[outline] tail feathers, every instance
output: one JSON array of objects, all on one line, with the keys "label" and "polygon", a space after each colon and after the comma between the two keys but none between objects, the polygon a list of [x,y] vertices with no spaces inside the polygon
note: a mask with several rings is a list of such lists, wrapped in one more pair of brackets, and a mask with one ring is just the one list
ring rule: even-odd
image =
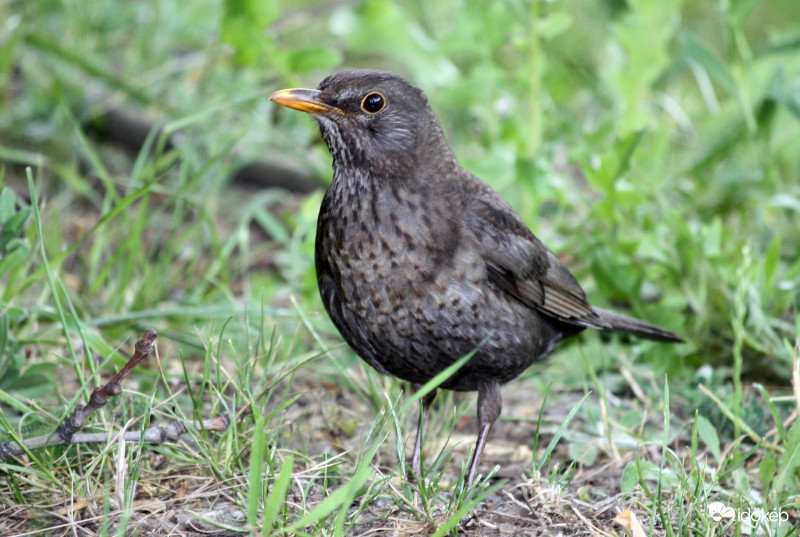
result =
[{"label": "tail feathers", "polygon": [[611,311],[595,307],[594,310],[599,317],[601,322],[597,324],[601,330],[619,332],[630,334],[638,337],[657,341],[666,342],[682,343],[685,341],[674,333],[670,331],[634,318],[630,317]]}]

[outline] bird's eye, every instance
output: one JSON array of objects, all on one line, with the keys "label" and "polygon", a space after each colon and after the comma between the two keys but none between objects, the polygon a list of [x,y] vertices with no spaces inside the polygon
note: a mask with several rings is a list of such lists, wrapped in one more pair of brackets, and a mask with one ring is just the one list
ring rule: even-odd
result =
[{"label": "bird's eye", "polygon": [[386,101],[383,95],[378,92],[369,92],[364,98],[361,103],[361,109],[368,113],[373,114],[381,111],[386,106]]}]

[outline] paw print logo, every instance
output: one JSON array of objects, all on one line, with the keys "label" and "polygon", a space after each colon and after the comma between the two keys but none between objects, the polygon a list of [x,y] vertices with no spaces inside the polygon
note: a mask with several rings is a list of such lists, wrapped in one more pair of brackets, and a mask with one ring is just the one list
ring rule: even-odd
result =
[{"label": "paw print logo", "polygon": [[735,518],[735,512],[733,508],[727,506],[721,502],[713,502],[708,505],[708,512],[710,516],[715,522],[719,522],[725,519],[731,519]]}]

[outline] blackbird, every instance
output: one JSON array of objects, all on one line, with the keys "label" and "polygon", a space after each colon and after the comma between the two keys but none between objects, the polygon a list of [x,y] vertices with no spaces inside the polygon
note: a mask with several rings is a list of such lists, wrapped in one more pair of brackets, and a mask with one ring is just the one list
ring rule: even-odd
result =
[{"label": "blackbird", "polygon": [[[682,342],[675,333],[628,316],[594,307],[572,274],[528,228],[510,205],[492,188],[459,165],[423,92],[400,76],[382,71],[359,70],[339,72],[324,79],[316,89],[288,89],[274,92],[269,99],[280,105],[312,114],[333,157],[333,181],[322,202],[317,224],[315,263],[321,300],[336,327],[355,352],[376,370],[421,385],[473,350],[472,358],[439,387],[459,391],[478,391],[477,411],[480,430],[467,475],[467,488],[474,483],[486,438],[501,411],[500,385],[515,378],[534,362],[544,357],[562,340],[587,328],[623,333],[664,342]],[[412,460],[412,471],[420,477],[422,431],[431,396],[424,400]]]}]

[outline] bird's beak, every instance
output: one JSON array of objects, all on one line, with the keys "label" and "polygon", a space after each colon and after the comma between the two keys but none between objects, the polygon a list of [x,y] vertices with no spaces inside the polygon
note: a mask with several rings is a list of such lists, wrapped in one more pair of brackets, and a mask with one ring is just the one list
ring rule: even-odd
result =
[{"label": "bird's beak", "polygon": [[301,111],[313,114],[334,113],[341,114],[343,113],[340,109],[327,104],[318,99],[321,92],[317,90],[296,88],[298,89],[287,89],[276,91],[270,95],[269,99],[277,104]]}]

